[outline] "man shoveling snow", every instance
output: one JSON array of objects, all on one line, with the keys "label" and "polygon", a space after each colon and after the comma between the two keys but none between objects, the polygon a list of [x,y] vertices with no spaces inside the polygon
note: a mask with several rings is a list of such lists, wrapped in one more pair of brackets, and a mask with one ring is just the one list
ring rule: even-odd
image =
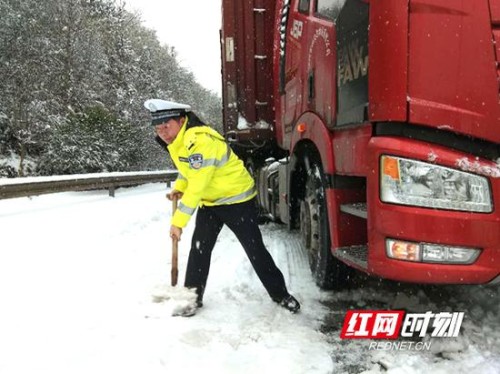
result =
[{"label": "man shoveling snow", "polygon": [[293,313],[299,312],[300,304],[287,290],[283,276],[265,247],[258,224],[255,183],[243,164],[218,132],[204,124],[191,110],[190,106],[157,99],[146,100],[144,105],[151,112],[153,125],[157,135],[157,141],[167,147],[169,153],[179,173],[173,189],[167,196],[171,199],[180,198],[179,206],[172,219],[170,231],[170,236],[175,240],[181,240],[182,230],[198,207],[198,212],[189,255],[185,279],[185,287],[196,291],[196,298],[180,310],[176,308],[175,315],[190,316],[196,314],[196,309],[203,306],[203,297],[208,276],[212,251],[218,235],[225,224],[233,231],[242,245],[255,271],[273,301]]}]

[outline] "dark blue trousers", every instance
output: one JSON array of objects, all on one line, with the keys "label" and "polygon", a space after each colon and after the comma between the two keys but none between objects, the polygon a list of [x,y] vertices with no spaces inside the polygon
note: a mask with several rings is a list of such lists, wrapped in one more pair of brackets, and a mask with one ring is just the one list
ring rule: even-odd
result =
[{"label": "dark blue trousers", "polygon": [[243,247],[256,273],[270,296],[274,301],[279,302],[288,294],[282,273],[277,267],[273,259],[264,245],[261,232],[258,226],[258,213],[255,198],[246,202],[228,205],[199,207],[187,266],[185,281],[185,287],[197,289],[198,301],[202,302],[209,272],[212,252],[219,234],[224,224],[235,234]]}]

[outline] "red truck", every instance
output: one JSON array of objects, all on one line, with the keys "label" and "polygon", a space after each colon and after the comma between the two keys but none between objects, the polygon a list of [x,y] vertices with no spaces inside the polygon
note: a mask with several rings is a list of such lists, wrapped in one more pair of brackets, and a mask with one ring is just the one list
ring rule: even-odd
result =
[{"label": "red truck", "polygon": [[304,249],[308,252],[312,273],[318,285],[325,288],[345,287],[354,268],[372,275],[400,281],[441,284],[500,284],[500,0],[223,0],[221,39],[225,136],[237,154],[242,157],[257,181],[261,208],[266,215],[300,231]]}]

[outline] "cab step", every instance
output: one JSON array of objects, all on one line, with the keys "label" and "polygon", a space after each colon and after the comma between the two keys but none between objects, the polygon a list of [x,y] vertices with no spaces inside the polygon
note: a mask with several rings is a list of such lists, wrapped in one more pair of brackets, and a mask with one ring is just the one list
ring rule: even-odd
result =
[{"label": "cab step", "polygon": [[365,203],[355,203],[351,204],[344,204],[340,205],[340,210],[345,213],[349,214],[362,218],[367,219],[367,204]]},{"label": "cab step", "polygon": [[353,246],[344,247],[340,247],[332,253],[333,255],[341,260],[345,260],[363,269],[368,270],[368,245],[355,245]]}]

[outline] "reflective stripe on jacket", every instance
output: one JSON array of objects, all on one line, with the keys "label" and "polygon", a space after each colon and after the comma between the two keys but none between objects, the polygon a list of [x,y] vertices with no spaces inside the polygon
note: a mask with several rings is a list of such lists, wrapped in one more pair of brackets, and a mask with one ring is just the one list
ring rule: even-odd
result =
[{"label": "reflective stripe on jacket", "polygon": [[172,159],[179,173],[173,188],[184,193],[179,203],[178,208],[172,219],[172,225],[179,227],[185,227],[193,213],[199,205],[211,206],[238,203],[250,200],[257,194],[253,178],[249,174],[243,163],[234,153],[221,135],[213,129],[207,126],[198,126],[186,129],[187,119],[174,141],[168,147]]}]

